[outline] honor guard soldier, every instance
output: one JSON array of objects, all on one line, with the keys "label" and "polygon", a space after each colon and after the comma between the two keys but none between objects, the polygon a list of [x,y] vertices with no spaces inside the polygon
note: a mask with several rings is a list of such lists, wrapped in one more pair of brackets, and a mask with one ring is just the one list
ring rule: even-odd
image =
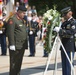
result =
[{"label": "honor guard soldier", "polygon": [[6,37],[6,24],[7,26],[6,19],[7,11],[5,6],[2,6],[2,19],[3,25],[1,22],[0,27],[0,37],[1,49],[1,55],[4,56],[5,56],[7,52],[7,48]]},{"label": "honor guard soldier", "polygon": [[7,34],[9,43],[9,47],[10,61],[10,71],[9,75],[20,75],[21,66],[23,58],[24,53],[26,48],[28,47],[26,47],[27,45],[27,35],[26,28],[26,24],[23,18],[24,18],[26,10],[26,8],[25,7],[21,5],[21,6],[18,7],[17,13],[12,16],[8,21],[7,30]]},{"label": "honor guard soldier", "polygon": [[[63,45],[67,53],[68,57],[69,57],[71,62],[73,63],[74,56],[75,50],[75,41],[76,27],[76,20],[73,18],[72,13],[71,7],[67,7],[61,10],[61,11],[63,18],[64,16],[65,21],[62,23],[60,31],[59,28],[56,28],[56,31],[59,32],[60,37]],[[72,68],[64,52],[62,48],[61,47],[61,51],[62,65],[62,75],[72,75],[73,73]]]},{"label": "honor guard soldier", "polygon": [[30,51],[30,55],[28,56],[35,56],[35,50],[36,52],[35,47],[35,39],[37,31],[38,26],[38,22],[36,20],[36,15],[34,14],[30,23],[29,26],[28,34],[29,38],[29,43]]}]

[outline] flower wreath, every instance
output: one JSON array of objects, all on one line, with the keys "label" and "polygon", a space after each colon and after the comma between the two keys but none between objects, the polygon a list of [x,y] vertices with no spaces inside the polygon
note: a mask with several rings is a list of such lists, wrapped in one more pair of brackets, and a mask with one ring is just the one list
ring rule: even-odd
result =
[{"label": "flower wreath", "polygon": [[52,48],[55,36],[56,36],[56,33],[53,32],[53,30],[55,26],[59,26],[60,20],[60,14],[57,10],[53,9],[51,9],[47,11],[46,12],[45,14],[44,12],[43,19],[44,28],[45,26],[46,28],[44,31],[45,35],[43,36],[44,40],[43,45],[44,43],[44,49],[48,52],[50,52]]}]

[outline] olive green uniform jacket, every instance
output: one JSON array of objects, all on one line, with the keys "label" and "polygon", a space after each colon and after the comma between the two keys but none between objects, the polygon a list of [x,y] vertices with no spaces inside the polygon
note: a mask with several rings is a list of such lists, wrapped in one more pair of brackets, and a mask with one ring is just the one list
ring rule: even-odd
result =
[{"label": "olive green uniform jacket", "polygon": [[9,47],[11,45],[15,45],[15,48],[21,50],[22,49],[26,49],[27,47],[27,38],[26,25],[24,24],[26,24],[24,20],[20,19],[16,13],[15,15],[14,15],[8,20],[7,29],[7,34],[9,43]]}]

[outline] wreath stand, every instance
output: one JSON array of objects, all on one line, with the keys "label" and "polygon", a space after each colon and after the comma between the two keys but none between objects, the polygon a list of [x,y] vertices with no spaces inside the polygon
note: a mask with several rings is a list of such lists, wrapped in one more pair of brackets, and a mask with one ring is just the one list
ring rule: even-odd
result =
[{"label": "wreath stand", "polygon": [[[72,64],[72,59],[71,61],[67,54],[65,49],[60,39],[59,34],[57,34],[57,35],[54,42],[52,49],[49,54],[48,59],[47,57],[47,62],[45,70],[43,74],[44,75],[46,75],[47,70],[50,62],[50,60],[52,57],[53,52],[56,50],[55,59],[55,67],[53,75],[57,75],[57,72],[56,74],[57,70],[57,60],[58,50],[60,49],[60,45],[62,47],[65,54],[70,64],[71,68],[71,75],[75,75],[74,66]],[[71,59],[72,57],[72,52],[71,54]]]}]

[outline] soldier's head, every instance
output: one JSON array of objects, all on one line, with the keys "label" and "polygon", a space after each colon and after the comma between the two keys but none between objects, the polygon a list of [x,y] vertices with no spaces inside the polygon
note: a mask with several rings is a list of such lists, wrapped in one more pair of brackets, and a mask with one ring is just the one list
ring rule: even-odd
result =
[{"label": "soldier's head", "polygon": [[20,18],[24,18],[25,14],[27,9],[22,5],[21,4],[18,8],[17,13],[18,14]]},{"label": "soldier's head", "polygon": [[71,7],[67,7],[61,10],[61,12],[62,16],[66,19],[70,19],[68,18],[72,17],[72,12]]}]

